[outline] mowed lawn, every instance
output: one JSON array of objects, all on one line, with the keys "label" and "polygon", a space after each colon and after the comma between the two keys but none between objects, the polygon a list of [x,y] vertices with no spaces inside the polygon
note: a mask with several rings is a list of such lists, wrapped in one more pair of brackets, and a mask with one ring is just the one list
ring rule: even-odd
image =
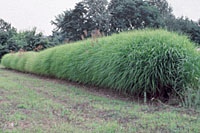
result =
[{"label": "mowed lawn", "polygon": [[0,66],[0,132],[55,132],[59,133],[66,132],[88,132],[100,133],[141,132],[183,132],[200,133],[200,114],[198,111],[190,110],[163,105],[148,105],[140,104],[136,101],[127,100],[124,98],[117,98],[117,95],[111,95],[102,91],[95,90],[92,87],[88,88],[85,86],[79,86],[65,81],[41,77],[9,70],[7,70]]}]

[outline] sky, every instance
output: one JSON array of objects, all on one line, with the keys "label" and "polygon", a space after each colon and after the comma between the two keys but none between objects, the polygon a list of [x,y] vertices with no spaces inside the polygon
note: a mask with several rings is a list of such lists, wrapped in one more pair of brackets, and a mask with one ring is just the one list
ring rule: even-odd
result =
[{"label": "sky", "polygon": [[186,16],[191,19],[195,21],[198,21],[200,18],[200,0],[167,0],[169,3],[171,7],[172,5],[173,11],[173,13],[176,14],[174,15],[178,17],[182,16]]},{"label": "sky", "polygon": [[[10,23],[16,28],[21,31],[25,30],[29,30],[33,28],[33,27],[37,27],[37,32],[42,32],[46,35],[50,35],[54,27],[52,26],[50,22],[56,18],[54,17],[61,13],[67,9],[71,9],[76,5],[74,4],[78,2],[81,0],[0,0],[0,18],[4,19],[5,21]],[[178,17],[182,16],[186,16],[195,21],[197,21],[200,17],[200,0],[168,0],[169,4],[173,7],[174,12],[173,13]]]}]

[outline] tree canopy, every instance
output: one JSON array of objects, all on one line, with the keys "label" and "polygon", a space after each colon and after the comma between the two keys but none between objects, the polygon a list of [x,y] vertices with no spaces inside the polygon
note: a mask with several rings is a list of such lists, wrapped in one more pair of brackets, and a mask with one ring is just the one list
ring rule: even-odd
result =
[{"label": "tree canopy", "polygon": [[33,30],[28,30],[20,32],[17,32],[17,29],[11,26],[12,25],[6,22],[2,19],[0,19],[0,59],[5,54],[11,52],[16,52],[20,50],[26,51],[39,50],[37,49],[38,47],[41,49],[47,48],[55,45],[54,44],[50,42],[48,37],[46,37],[41,33],[36,33],[36,28],[31,29]]},{"label": "tree canopy", "polygon": [[155,27],[157,28],[161,26],[162,24],[161,17],[158,10],[153,6],[141,0],[111,0],[111,1],[108,8],[111,15],[111,19],[110,23],[112,28],[112,32],[118,32],[126,30],[137,29],[139,29],[147,27]]},{"label": "tree canopy", "polygon": [[92,31],[97,30],[97,29],[105,35],[109,35],[113,33],[118,33],[122,31],[137,29],[150,28],[163,28],[168,30],[186,34],[196,43],[200,44],[199,37],[200,30],[199,29],[199,22],[195,22],[186,18],[176,18],[172,11],[173,11],[172,7],[168,4],[167,0],[112,0],[109,2],[106,0],[82,0],[81,2],[77,3],[74,9],[64,11],[63,13],[58,15],[54,21],[51,23],[56,26],[53,32],[55,38],[61,42],[75,41],[80,40],[86,37],[91,37]]}]

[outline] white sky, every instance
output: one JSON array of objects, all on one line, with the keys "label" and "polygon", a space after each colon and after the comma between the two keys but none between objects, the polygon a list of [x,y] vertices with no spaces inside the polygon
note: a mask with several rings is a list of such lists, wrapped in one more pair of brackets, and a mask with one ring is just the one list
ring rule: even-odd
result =
[{"label": "white sky", "polygon": [[[55,19],[55,15],[56,16],[64,11],[64,10],[72,8],[76,5],[74,4],[78,2],[81,0],[0,0],[0,18],[4,19],[5,21],[10,23],[19,30],[32,29],[33,27],[37,27],[38,32],[42,32],[47,35],[51,34],[52,29],[54,28],[50,23],[50,21]],[[200,18],[200,0],[168,0],[171,6],[173,7],[174,13],[177,16],[187,16],[192,19],[196,21]]]},{"label": "white sky", "polygon": [[42,32],[47,35],[51,34],[51,30],[52,31],[54,27],[50,24],[51,20],[54,20],[57,15],[61,13],[67,9],[73,8],[75,5],[75,3],[79,2],[81,0],[0,0],[0,18],[4,19],[5,21],[10,23],[19,30],[32,29],[33,27],[37,27],[38,32]]},{"label": "white sky", "polygon": [[169,4],[173,7],[173,11],[175,11],[173,13],[178,17],[182,16],[186,16],[195,21],[199,21],[197,20],[200,19],[200,0],[168,0]]}]

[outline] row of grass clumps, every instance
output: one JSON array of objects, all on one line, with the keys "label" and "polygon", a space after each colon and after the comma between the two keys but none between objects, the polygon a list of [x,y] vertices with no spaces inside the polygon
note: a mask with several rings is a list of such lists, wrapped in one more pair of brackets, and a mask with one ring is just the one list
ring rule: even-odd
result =
[{"label": "row of grass clumps", "polygon": [[133,31],[117,34],[107,37],[102,37],[95,40],[91,39],[81,41],[52,48],[47,49],[38,53],[32,52],[9,54],[5,55],[2,59],[2,63],[5,67],[25,72],[35,73],[36,74],[56,77],[61,79],[65,79],[81,83],[114,89],[116,92],[125,93],[141,96],[145,93],[150,97],[167,97],[173,94],[185,94],[185,88],[189,87],[195,90],[199,90],[200,70],[200,56],[194,44],[185,36],[183,36],[163,30],[153,30],[147,29],[145,30]]}]

